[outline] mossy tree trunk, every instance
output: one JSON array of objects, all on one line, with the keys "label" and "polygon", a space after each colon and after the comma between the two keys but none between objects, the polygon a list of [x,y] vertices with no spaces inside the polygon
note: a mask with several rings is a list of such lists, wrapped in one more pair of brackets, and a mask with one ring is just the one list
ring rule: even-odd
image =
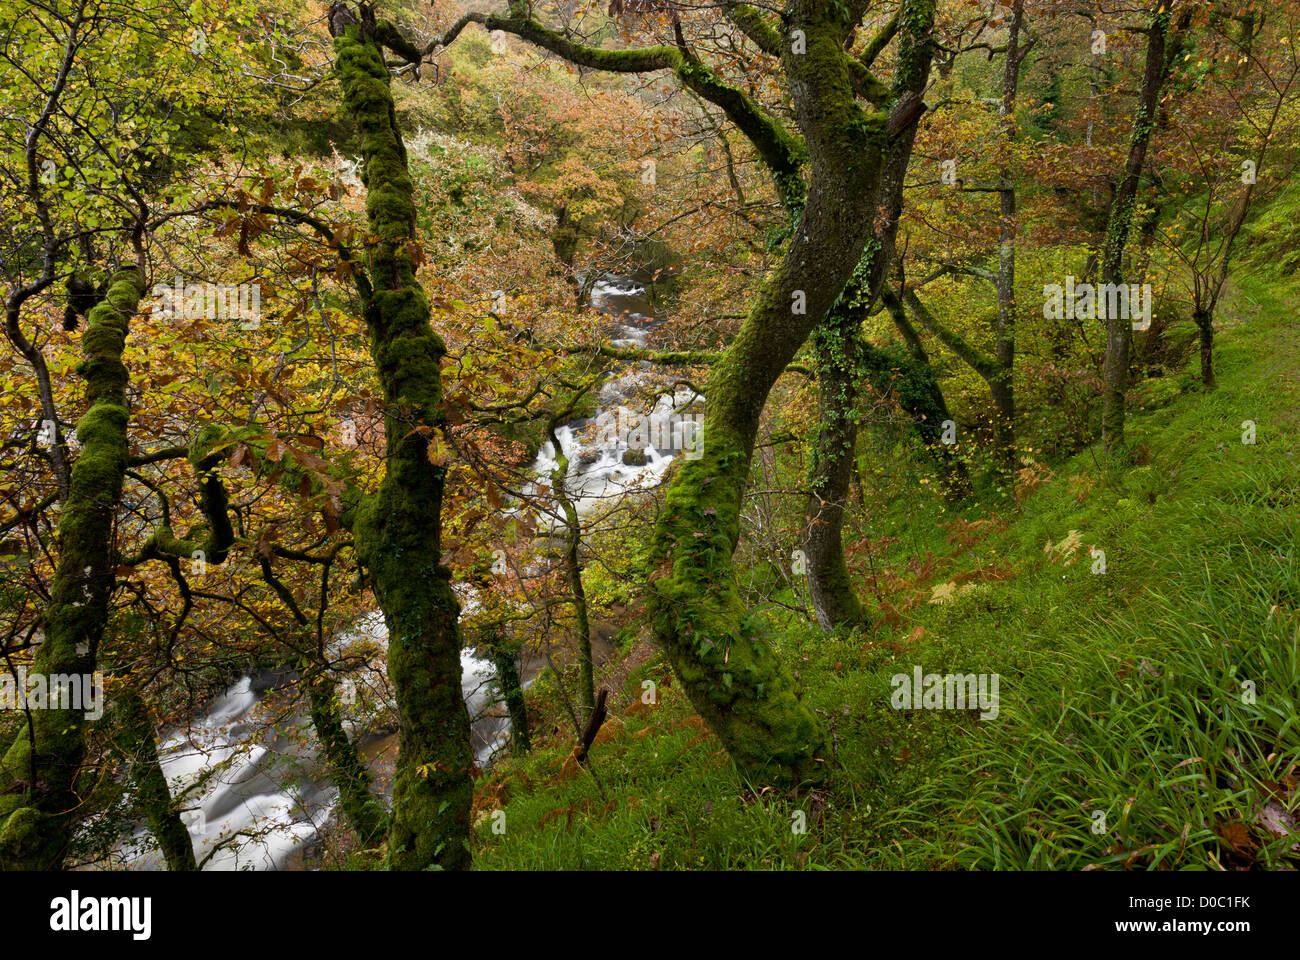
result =
[{"label": "mossy tree trunk", "polygon": [[787,253],[763,287],[737,336],[714,366],[704,391],[708,400],[701,458],[685,463],[672,482],[656,530],[650,612],[657,635],[694,706],[707,721],[743,773],[754,778],[799,781],[821,778],[826,733],[812,710],[800,701],[792,676],[738,596],[731,558],[740,534],[740,512],[761,413],[773,384],[843,289],[870,235],[889,121],[884,109],[859,107],[842,47],[849,24],[825,2],[797,0],[789,6],[786,27],[804,32],[806,53],[784,44],[781,59],[812,166],[807,199]]},{"label": "mossy tree trunk", "polygon": [[363,845],[377,844],[386,833],[388,816],[381,801],[371,790],[371,775],[343,725],[337,695],[337,684],[326,675],[319,674],[305,678],[309,699],[309,712],[317,737],[321,744],[332,780],[339,791],[340,805],[346,820]]},{"label": "mossy tree trunk", "polygon": [[531,748],[531,738],[526,703],[520,679],[515,651],[506,643],[504,636],[498,635],[490,644],[491,654],[501,695],[506,705],[511,725],[510,735],[512,752],[517,755],[527,754]]},{"label": "mossy tree trunk", "polygon": [[[289,588],[275,573],[268,558],[260,555],[259,560],[263,579],[274,591],[297,625],[296,647],[309,653],[284,657],[282,666],[297,671],[308,696],[308,712],[324,755],[326,768],[339,793],[339,804],[345,819],[363,844],[368,846],[380,842],[386,832],[388,816],[380,800],[371,792],[371,776],[343,724],[335,679],[328,673],[318,645],[324,637],[312,638],[310,619],[300,606]],[[331,557],[322,561],[322,596],[326,595]]]},{"label": "mossy tree trunk", "polygon": [[[425,49],[450,43],[470,21],[509,32],[583,67],[629,73],[671,70],[684,86],[721,109],[752,144],[772,173],[783,204],[800,215],[783,259],[764,284],[736,338],[713,367],[706,390],[708,398],[702,457],[685,463],[672,482],[656,529],[650,609],[657,635],[692,702],[746,775],[794,780],[818,776],[825,732],[813,712],[800,703],[789,673],[739,599],[731,560],[740,532],[739,511],[748,476],[759,419],[773,384],[843,289],[871,233],[884,149],[891,136],[915,120],[916,102],[887,114],[889,90],[843,47],[855,19],[852,9],[823,0],[792,0],[782,15],[782,32],[739,7],[746,35],[768,53],[780,56],[802,141],[738,87],[727,85],[678,38],[678,44],[611,50],[586,46],[535,21],[525,0],[510,0],[508,18],[470,11]],[[906,0],[899,24],[916,26],[928,4]],[[398,51],[408,62],[419,58],[420,49]],[[806,192],[801,170],[806,160],[811,170]]]},{"label": "mossy tree trunk", "polygon": [[196,871],[198,867],[190,834],[180,815],[180,808],[172,797],[158,758],[154,722],[145,701],[136,690],[128,688],[122,691],[114,701],[115,720],[114,743],[128,763],[128,777],[137,808],[141,811],[171,871]]},{"label": "mossy tree trunk", "polygon": [[368,571],[389,631],[388,669],[398,703],[400,737],[387,856],[392,869],[463,868],[469,866],[469,808],[472,797],[470,720],[462,694],[457,602],[451,588],[449,571],[441,565],[441,515],[446,469],[430,460],[431,442],[442,426],[440,366],[446,348],[431,326],[429,305],[417,279],[413,252],[416,216],[405,148],[396,121],[389,72],[373,32],[352,24],[333,40],[345,109],[360,131],[369,232],[367,279],[360,286],[372,355],[385,400],[386,473],[378,489],[359,508],[353,529],[359,559]]},{"label": "mossy tree trunk", "polygon": [[[1143,80],[1124,170],[1113,198],[1102,255],[1101,280],[1103,284],[1119,284],[1122,279],[1123,256],[1135,212],[1137,193],[1151,136],[1156,128],[1161,92],[1170,69],[1170,59],[1166,50],[1172,14],[1167,4],[1161,4],[1147,32],[1148,39]],[[1124,441],[1126,413],[1125,404],[1131,348],[1131,319],[1110,315],[1106,320],[1106,345],[1103,368],[1104,373],[1102,427],[1104,448],[1109,453],[1121,447]],[[1186,30],[1185,20],[1180,29]]]},{"label": "mossy tree trunk", "polygon": [[555,453],[556,465],[551,474],[552,491],[560,505],[564,526],[564,541],[563,562],[575,619],[574,636],[578,646],[580,675],[580,693],[583,710],[581,721],[586,723],[595,708],[594,666],[588,612],[581,559],[581,521],[574,502],[568,493],[566,485],[569,461],[562,448],[556,430],[558,423],[569,416],[573,406],[571,402],[564,412],[550,419],[547,431]]},{"label": "mossy tree trunk", "polygon": [[[33,671],[45,675],[92,675],[115,581],[113,526],[128,463],[127,428],[129,413],[126,391],[128,376],[122,357],[130,322],[147,287],[141,270],[131,266],[114,273],[105,299],[90,312],[82,342],[84,359],[77,369],[86,382],[87,409],[76,426],[82,450],[71,472],[69,492],[60,515],[58,530],[59,558],[43,625],[44,638],[35,652]],[[0,763],[0,869],[58,869],[62,864],[69,836],[67,816],[78,804],[77,779],[86,750],[84,709],[32,709],[29,728],[15,740]]]},{"label": "mossy tree trunk", "polygon": [[580,238],[578,225],[569,214],[568,203],[562,203],[556,212],[554,225],[551,232],[551,242],[557,260],[562,266],[566,281],[573,291],[576,307],[585,307],[587,287],[580,281],[575,271],[575,260]]},{"label": "mossy tree trunk", "polygon": [[944,424],[952,418],[935,369],[916,332],[908,320],[904,306],[895,296],[883,296],[886,309],[906,342],[907,360],[899,361],[885,351],[868,350],[865,357],[867,374],[878,394],[894,396],[910,417],[921,439],[941,470],[947,499],[956,504],[971,495],[971,481],[966,465],[956,452],[956,444],[945,443]]},{"label": "mossy tree trunk", "polygon": [[843,549],[842,532],[856,449],[861,344],[860,317],[857,310],[837,307],[819,324],[812,336],[816,364],[819,406],[817,433],[812,452],[809,499],[806,511],[807,534],[805,540],[809,594],[819,626],[825,632],[861,621],[863,609],[852,582]]},{"label": "mossy tree trunk", "polygon": [[1016,312],[1015,295],[1015,274],[1018,222],[1016,177],[1010,162],[1011,152],[1018,133],[1015,114],[1021,68],[1034,41],[1025,44],[1023,39],[1024,15],[1024,0],[1015,0],[1011,6],[999,116],[1004,164],[999,174],[999,230],[996,286],[998,306],[995,353],[998,370],[997,375],[988,381],[994,409],[993,433],[999,468],[1005,480],[1010,481],[1018,464],[1016,449],[1016,412],[1014,380]]},{"label": "mossy tree trunk", "polygon": [[[809,481],[805,546],[809,592],[816,618],[823,632],[859,622],[864,610],[855,590],[844,555],[842,531],[847,497],[855,462],[860,383],[864,372],[862,362],[871,347],[862,341],[861,324],[869,314],[893,262],[898,224],[903,206],[904,179],[917,132],[914,122],[896,133],[888,143],[880,178],[880,213],[872,219],[879,224],[864,253],[859,267],[814,333],[813,346],[818,382],[819,417]],[[928,81],[932,54],[930,32],[935,10],[934,0],[916,0],[900,10],[901,27],[892,96],[895,105],[909,97],[920,99]]]}]

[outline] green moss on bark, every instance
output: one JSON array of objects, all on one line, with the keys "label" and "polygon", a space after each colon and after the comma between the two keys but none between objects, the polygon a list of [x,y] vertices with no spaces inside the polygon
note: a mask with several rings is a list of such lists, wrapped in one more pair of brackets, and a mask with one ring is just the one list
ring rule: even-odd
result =
[{"label": "green moss on bark", "polygon": [[[915,124],[910,124],[890,139],[881,175],[880,204],[875,218],[879,225],[848,283],[813,335],[813,352],[818,373],[819,423],[810,470],[806,549],[809,592],[818,622],[824,631],[858,623],[863,617],[863,606],[854,588],[843,553],[842,528],[856,448],[859,384],[880,356],[861,338],[861,325],[871,310],[894,260],[896,232],[903,205],[904,180],[915,138]],[[925,92],[932,56],[930,32],[935,13],[935,0],[907,0],[896,14],[898,52],[891,99],[896,106]],[[917,403],[908,407],[924,431],[931,411],[933,395],[922,397],[918,392],[906,398]],[[881,390],[880,376],[873,376],[873,384]],[[943,418],[932,423],[937,430]]]},{"label": "green moss on bark", "polygon": [[[655,630],[691,700],[746,775],[790,783],[821,778],[827,734],[815,714],[799,698],[793,680],[760,623],[740,602],[731,558],[740,534],[739,515],[761,413],[773,384],[845,287],[869,237],[878,195],[886,137],[886,115],[880,110],[865,111],[857,102],[842,46],[847,29],[842,17],[814,0],[796,0],[789,8],[786,26],[806,32],[806,53],[783,50],[782,63],[811,164],[808,195],[784,258],[761,292],[737,336],[710,372],[703,457],[685,464],[672,483],[655,534],[651,612]],[[791,310],[795,301],[805,306],[801,314]]]},{"label": "green moss on bark", "polygon": [[842,298],[813,333],[812,341],[817,373],[819,401],[819,419],[809,474],[810,493],[806,516],[808,526],[806,544],[808,585],[814,612],[823,631],[858,623],[863,617],[863,607],[852,584],[842,545],[842,528],[857,439],[858,385],[861,377],[860,358],[863,352],[859,312]]},{"label": "green moss on bark", "polygon": [[148,708],[137,691],[129,689],[123,691],[114,704],[115,720],[114,743],[127,761],[129,782],[137,807],[143,815],[171,871],[194,871],[198,868],[190,835],[180,815],[179,806],[174,802],[158,760],[155,729]]},{"label": "green moss on bark", "polygon": [[379,798],[372,793],[370,774],[343,726],[336,695],[336,684],[326,676],[319,675],[307,680],[310,714],[317,737],[321,744],[333,782],[339,791],[339,802],[345,818],[362,843],[367,846],[382,839],[387,830],[388,814]]},{"label": "green moss on bark", "polygon": [[[115,552],[111,535],[128,461],[126,429],[129,416],[126,397],[127,369],[121,360],[130,321],[145,290],[144,276],[133,266],[114,274],[105,299],[91,311],[83,341],[83,360],[77,369],[86,381],[87,408],[76,428],[83,449],[72,469],[68,495],[60,513],[58,531],[59,558],[43,627],[44,639],[36,649],[32,670],[47,676],[92,674],[114,584]],[[0,760],[0,869],[58,869],[62,864],[69,835],[67,816],[79,804],[75,785],[85,754],[85,710],[73,709],[32,710],[30,726]]]},{"label": "green moss on bark", "polygon": [[451,589],[449,572],[440,565],[440,517],[446,469],[429,461],[429,431],[440,426],[442,340],[432,330],[428,303],[415,277],[415,266],[407,246],[414,241],[415,210],[406,154],[396,122],[388,71],[378,46],[352,28],[335,40],[336,66],[346,110],[360,132],[369,229],[376,241],[368,247],[368,285],[361,290],[372,355],[384,393],[387,470],[378,490],[359,507],[352,527],[359,560],[367,567],[389,631],[388,669],[397,697],[400,725],[400,748],[393,788],[393,811],[388,837],[388,865],[394,869],[463,868],[469,866],[469,807],[472,799],[470,721],[461,691],[459,607]]}]

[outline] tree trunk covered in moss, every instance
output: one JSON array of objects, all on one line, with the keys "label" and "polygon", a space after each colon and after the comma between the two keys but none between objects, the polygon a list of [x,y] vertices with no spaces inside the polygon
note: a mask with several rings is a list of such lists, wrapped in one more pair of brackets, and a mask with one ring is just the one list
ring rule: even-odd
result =
[{"label": "tree trunk covered in moss", "polygon": [[[908,290],[900,297],[892,289],[883,289],[882,300],[900,328],[907,328],[907,312],[923,327],[984,379],[995,401],[996,414],[1000,385],[1005,383],[1005,369],[998,359],[987,355],[964,339],[961,335],[938,320],[919,298],[914,290]],[[952,453],[944,454],[953,465],[954,474],[962,488],[969,488],[969,479],[964,468]],[[936,405],[943,403],[937,382],[932,382]],[[933,432],[933,426],[927,426],[922,435]],[[945,415],[939,420],[948,419],[945,403],[942,407]],[[1002,401],[1004,405],[1010,398],[1004,395]],[[1003,473],[1008,465],[1004,459]]]},{"label": "tree trunk covered in moss", "polygon": [[1015,273],[1018,220],[1015,172],[1010,165],[1010,156],[1017,134],[1015,114],[1021,68],[1031,45],[1023,44],[1024,0],[1015,0],[1012,5],[999,114],[1004,164],[999,174],[999,234],[996,285],[998,305],[995,353],[999,372],[989,383],[994,411],[993,431],[999,469],[1006,481],[1010,481],[1018,464],[1015,428],[1016,413],[1014,379],[1016,313],[1015,296]]},{"label": "tree trunk covered in moss", "polygon": [[[122,357],[130,320],[146,290],[142,271],[133,267],[119,270],[111,279],[106,298],[90,312],[82,343],[84,359],[77,369],[87,384],[87,408],[76,429],[83,450],[72,468],[68,496],[61,510],[58,529],[58,563],[43,626],[44,640],[37,646],[32,670],[43,675],[92,675],[115,581],[113,527],[128,462],[127,429],[129,414],[126,392],[128,376]],[[0,869],[58,869],[62,864],[69,837],[67,814],[78,805],[76,782],[85,753],[85,709],[32,709],[30,731],[24,729],[0,762]]]},{"label": "tree trunk covered in moss", "polygon": [[381,800],[372,793],[370,773],[357,751],[355,744],[344,729],[340,715],[335,682],[326,676],[318,675],[307,680],[309,711],[317,737],[321,744],[332,781],[339,790],[340,806],[347,822],[365,847],[375,844],[382,840],[386,830],[388,815]]},{"label": "tree trunk covered in moss", "polygon": [[[387,827],[387,813],[379,799],[372,794],[370,772],[361,760],[354,743],[343,726],[334,678],[328,673],[324,659],[318,652],[283,657],[281,667],[296,671],[308,695],[308,711],[324,755],[326,769],[339,792],[340,807],[347,822],[366,847],[381,841]],[[313,650],[309,618],[296,601],[291,590],[276,576],[268,559],[260,555],[259,560],[263,578],[277,595],[298,626],[298,643],[294,645],[301,650]],[[327,560],[322,579],[323,584],[328,583],[328,567],[331,561]]]},{"label": "tree trunk covered in moss", "polygon": [[966,465],[956,453],[955,444],[944,443],[944,423],[952,420],[937,374],[915,330],[908,321],[903,303],[882,287],[884,303],[896,327],[903,336],[907,350],[907,358],[896,358],[886,351],[868,350],[865,355],[867,374],[876,390],[883,395],[892,395],[908,413],[922,441],[937,463],[942,473],[947,499],[955,504],[971,495],[971,482]]},{"label": "tree trunk covered in moss", "polygon": [[[626,49],[588,47],[535,21],[525,0],[509,0],[510,17],[470,12],[426,50],[450,42],[469,21],[513,33],[580,66],[629,74],[671,69],[683,85],[720,108],[753,145],[771,172],[783,205],[801,215],[781,263],[768,278],[735,340],[711,371],[702,459],[687,461],[673,480],[655,532],[651,609],[655,631],[690,698],[746,774],[794,779],[815,776],[826,733],[813,713],[798,702],[791,677],[739,600],[731,560],[740,531],[739,514],[759,419],[773,383],[841,292],[870,234],[885,143],[914,120],[918,101],[887,115],[888,89],[871,75],[869,66],[843,49],[856,17],[852,9],[823,0],[791,0],[782,17],[782,33],[749,25],[748,34],[781,60],[802,142],[740,88],[726,84],[683,43]],[[928,1],[905,0],[896,25],[917,35],[929,32]],[[812,169],[806,193],[801,171],[806,160]],[[419,58],[419,49],[400,53],[408,62]],[[873,106],[865,111],[855,100],[859,95]]]},{"label": "tree trunk covered in moss", "polygon": [[507,709],[511,725],[510,735],[512,752],[516,755],[527,754],[532,748],[526,703],[519,675],[515,651],[508,647],[503,636],[499,636],[490,643],[491,655],[499,688]]},{"label": "tree trunk covered in moss", "polygon": [[552,418],[548,425],[548,435],[555,452],[556,465],[551,474],[552,488],[563,514],[565,531],[564,566],[575,616],[575,638],[578,644],[580,675],[580,693],[583,710],[582,719],[584,723],[590,718],[595,707],[594,668],[587,603],[584,588],[580,553],[581,543],[581,522],[574,503],[567,491],[566,484],[569,461],[564,453],[556,432],[556,427],[561,418],[569,416],[573,406],[571,402],[564,412]]},{"label": "tree trunk covered in moss", "polygon": [[[1213,367],[1214,317],[1218,302],[1227,282],[1234,245],[1244,225],[1257,184],[1256,178],[1250,178],[1232,208],[1231,212],[1219,231],[1217,268],[1203,282],[1197,277],[1193,307],[1193,318],[1199,330],[1202,384],[1207,389],[1215,389],[1216,383]],[[1263,168],[1267,153],[1287,104],[1286,96],[1280,95],[1268,110],[1268,119],[1260,125],[1257,150],[1251,160],[1256,170]],[[1185,17],[1174,42],[1175,51],[1181,49]],[[1202,239],[1202,244],[1209,243],[1207,236]]]},{"label": "tree trunk covered in moss", "polygon": [[469,807],[472,799],[470,719],[462,695],[457,602],[451,589],[449,572],[441,565],[441,512],[446,470],[430,461],[430,433],[442,426],[440,364],[446,349],[431,327],[429,304],[417,280],[410,246],[415,243],[413,189],[390,88],[390,76],[379,47],[351,25],[334,42],[345,108],[360,132],[369,232],[367,279],[359,284],[374,362],[385,399],[386,473],[379,487],[359,508],[353,528],[359,560],[367,568],[389,632],[388,669],[398,703],[400,738],[387,857],[390,869],[463,868],[469,866]]},{"label": "tree trunk covered in moss", "polygon": [[[895,399],[908,414],[920,438],[940,466],[948,499],[958,500],[969,493],[969,480],[964,466],[942,442],[943,423],[950,418],[944,398],[919,340],[905,352],[897,347],[879,349],[861,339],[859,312],[835,307],[814,333],[820,408],[818,432],[810,478],[806,547],[809,590],[819,625],[825,632],[860,621],[864,615],[844,557],[842,528],[854,463],[859,400],[856,388],[864,376],[879,395]],[[903,311],[902,304],[890,296],[890,313]]]},{"label": "tree trunk covered in moss", "polygon": [[[805,543],[809,591],[817,621],[824,632],[860,621],[864,608],[855,591],[844,555],[842,527],[855,458],[862,361],[869,347],[862,341],[861,324],[868,316],[894,260],[898,223],[902,212],[904,181],[917,131],[914,122],[896,134],[888,144],[880,178],[880,209],[874,238],[865,251],[860,266],[813,335],[813,352],[816,360],[819,406],[818,430],[810,473],[810,493],[806,513],[807,533]],[[903,9],[908,19],[900,34],[892,96],[895,106],[907,97],[920,98],[928,81],[932,56],[930,31],[935,9],[934,0],[915,0]]]},{"label": "tree trunk covered in moss", "polygon": [[818,625],[826,632],[861,621],[864,610],[853,586],[843,549],[842,530],[856,448],[861,347],[860,316],[857,310],[839,307],[833,308],[812,334],[818,386],[819,415],[810,471],[810,489],[806,515],[807,532],[805,542],[809,593]]},{"label": "tree trunk covered in moss", "polygon": [[[1104,285],[1121,283],[1123,258],[1136,208],[1136,197],[1149,143],[1156,126],[1161,92],[1171,65],[1166,50],[1172,13],[1165,4],[1161,4],[1149,28],[1144,75],[1124,170],[1113,199],[1102,256],[1101,280]],[[1123,445],[1126,419],[1125,399],[1131,344],[1131,321],[1128,317],[1110,316],[1106,318],[1102,427],[1104,449],[1111,453]]]},{"label": "tree trunk covered in moss", "polygon": [[949,502],[958,502],[970,495],[970,480],[965,465],[955,452],[954,447],[943,442],[944,423],[952,419],[933,367],[923,353],[920,357],[895,347],[880,349],[867,344],[863,351],[863,365],[874,390],[882,396],[893,398],[907,414],[919,439],[934,460],[942,475],[945,494]]},{"label": "tree trunk covered in moss", "polygon": [[171,871],[196,871],[198,867],[190,834],[180,815],[180,807],[173,799],[158,759],[155,727],[147,705],[137,691],[127,688],[120,693],[114,704],[115,716],[114,743],[127,762],[129,782],[137,807],[143,815]]},{"label": "tree trunk covered in moss", "polygon": [[738,598],[732,558],[740,533],[740,513],[760,417],[771,388],[818,321],[837,299],[870,237],[888,126],[885,110],[858,106],[843,45],[850,24],[830,4],[816,0],[794,0],[788,9],[785,27],[804,31],[807,52],[795,54],[788,43],[782,50],[782,65],[812,165],[807,200],[785,256],[764,285],[737,336],[712,369],[705,391],[708,400],[701,458],[686,461],[671,484],[655,532],[650,612],[655,631],[693,705],[709,724],[743,773],[753,778],[798,781],[820,779],[826,734],[814,712],[801,702],[790,673],[769,642],[763,625]]},{"label": "tree trunk covered in moss", "polygon": [[566,281],[573,291],[576,306],[580,308],[586,305],[586,287],[576,275],[574,263],[579,242],[578,226],[569,215],[567,204],[561,204],[556,213],[555,223],[551,233],[551,240],[555,256],[562,266]]}]

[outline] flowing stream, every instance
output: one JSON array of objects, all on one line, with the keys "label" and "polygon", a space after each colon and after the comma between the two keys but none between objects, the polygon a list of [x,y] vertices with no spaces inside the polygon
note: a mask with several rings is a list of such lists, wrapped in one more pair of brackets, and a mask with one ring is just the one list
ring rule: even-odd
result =
[{"label": "flowing stream", "polygon": [[[580,514],[588,512],[602,500],[615,498],[625,493],[653,488],[661,481],[675,455],[693,450],[697,439],[695,415],[681,412],[697,398],[693,391],[684,387],[660,396],[647,416],[627,406],[646,380],[650,363],[631,363],[621,375],[608,377],[599,389],[594,415],[559,427],[555,432],[569,464],[566,486]],[[645,286],[630,278],[613,275],[595,283],[591,291],[592,306],[612,318],[611,346],[627,348],[645,347],[651,332],[662,322],[648,298]],[[546,441],[531,471],[548,482],[557,462],[553,443]]]},{"label": "flowing stream", "polygon": [[[207,870],[292,869],[300,863],[302,848],[315,838],[334,812],[338,793],[329,780],[306,708],[291,701],[296,675],[287,669],[242,676],[185,728],[169,731],[159,741],[160,764],[175,796],[186,790],[183,815],[199,859]],[[647,364],[637,363],[601,384],[595,413],[555,431],[570,464],[566,485],[583,513],[604,499],[657,485],[675,455],[693,450],[693,422],[679,411],[697,397],[688,389],[660,397],[647,419],[631,413],[626,406],[647,377]],[[494,686],[492,663],[465,649],[461,655],[463,693],[470,713],[476,762],[485,765],[508,736],[509,723]],[[611,318],[612,345],[642,347],[660,321],[643,285],[628,277],[608,276],[592,285],[591,305]],[[376,788],[387,794],[387,778],[397,750],[395,733],[366,734],[366,710],[346,711],[348,729],[376,777]],[[161,869],[161,857],[142,828],[118,852],[129,869]],[[386,630],[380,613],[368,615],[334,645],[336,654],[356,641],[386,644]],[[531,470],[548,483],[557,458],[549,440],[541,449]],[[358,701],[350,680],[342,690],[345,703]],[[380,697],[359,697],[373,712],[383,705]]]}]

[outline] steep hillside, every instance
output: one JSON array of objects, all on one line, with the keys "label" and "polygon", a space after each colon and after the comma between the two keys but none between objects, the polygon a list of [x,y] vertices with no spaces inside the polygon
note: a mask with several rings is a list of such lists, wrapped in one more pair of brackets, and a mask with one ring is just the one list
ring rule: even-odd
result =
[{"label": "steep hillside", "polygon": [[[1134,420],[1135,464],[1110,472],[1092,448],[1061,464],[1017,506],[950,514],[938,498],[866,490],[873,536],[886,544],[858,588],[881,613],[874,630],[830,637],[791,625],[782,653],[801,675],[806,699],[832,722],[835,751],[830,789],[801,795],[747,789],[655,654],[626,677],[620,713],[601,730],[588,773],[571,758],[567,733],[525,758],[501,761],[476,791],[480,868],[1090,868],[1095,867],[1220,868],[1300,865],[1293,829],[1300,743],[1296,691],[1300,689],[1300,559],[1296,554],[1300,514],[1300,323],[1288,305],[1296,289],[1253,279],[1237,290],[1221,340],[1221,385],[1213,394],[1201,393],[1192,359],[1183,374],[1141,385],[1142,411]],[[970,710],[893,709],[891,676],[922,672],[998,675],[996,717]]]}]

